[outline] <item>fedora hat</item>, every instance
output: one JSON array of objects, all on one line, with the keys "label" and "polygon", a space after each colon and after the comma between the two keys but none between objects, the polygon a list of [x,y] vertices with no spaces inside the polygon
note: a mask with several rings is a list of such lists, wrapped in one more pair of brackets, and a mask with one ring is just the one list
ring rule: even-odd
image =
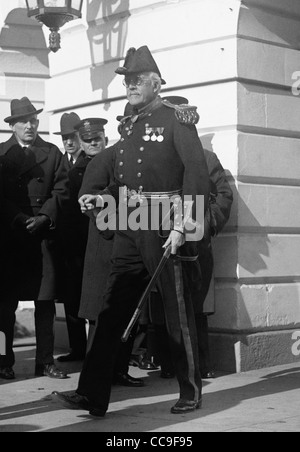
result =
[{"label": "fedora hat", "polygon": [[31,102],[27,97],[23,97],[22,99],[15,99],[11,101],[11,116],[8,117],[4,119],[5,122],[10,124],[15,121],[31,115],[36,115],[40,114],[43,110],[44,109],[36,110],[36,109]]},{"label": "fedora hat", "polygon": [[123,67],[119,67],[115,72],[120,75],[124,75],[124,76],[146,72],[153,72],[159,75],[161,82],[164,86],[167,83],[162,79],[160,70],[159,69],[148,47],[144,46],[138,49],[132,48],[128,50]]},{"label": "fedora hat", "polygon": [[67,113],[63,114],[61,118],[60,125],[61,131],[53,134],[57,135],[65,136],[67,135],[71,135],[77,132],[76,127],[80,122],[81,120],[79,116],[75,113],[73,112],[69,114]]}]

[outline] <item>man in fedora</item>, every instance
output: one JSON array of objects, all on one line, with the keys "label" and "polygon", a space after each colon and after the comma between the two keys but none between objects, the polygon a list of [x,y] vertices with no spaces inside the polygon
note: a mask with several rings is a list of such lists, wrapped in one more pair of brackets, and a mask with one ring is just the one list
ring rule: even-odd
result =
[{"label": "man in fedora", "polygon": [[69,113],[64,113],[61,118],[60,125],[60,132],[54,133],[54,135],[58,135],[62,137],[62,140],[65,152],[63,159],[66,167],[67,171],[71,170],[81,156],[84,156],[78,132],[75,128],[77,124],[81,121],[80,117],[74,112]]},{"label": "man in fedora", "polygon": [[[122,334],[137,306],[138,302],[161,260],[166,248],[171,249],[174,258],[168,260],[158,281],[158,288],[163,299],[176,374],[179,383],[180,398],[170,412],[181,415],[200,409],[202,402],[202,383],[199,368],[197,335],[191,295],[191,284],[198,283],[197,242],[186,242],[187,236],[186,224],[181,215],[174,218],[174,228],[165,232],[166,238],[160,237],[159,231],[151,226],[151,212],[150,208],[148,228],[133,226],[116,231],[112,255],[112,268],[104,301],[105,307],[98,320],[98,325],[92,347],[86,358],[76,394],[71,395],[55,394],[68,407],[89,410],[92,416],[103,417],[108,409],[113,375],[113,359]],[[159,94],[164,81],[149,48],[145,46],[137,50],[133,47],[128,51],[123,67],[117,69],[116,73],[124,76],[123,82],[126,89],[128,100],[133,108],[133,114],[123,120],[120,140],[115,146],[113,164],[115,181],[122,187],[129,205],[137,203],[136,208],[151,207],[158,198],[167,200],[189,196],[194,202],[192,211],[193,221],[196,216],[196,196],[203,196],[206,211],[209,195],[209,175],[201,143],[195,126],[199,120],[197,112],[187,108],[173,108],[162,100]],[[83,212],[105,205],[100,192],[84,196],[80,200]],[[182,265],[182,257],[189,259],[189,273]],[[135,215],[135,207],[130,207],[127,214]],[[106,363],[105,368],[99,360],[99,355]],[[97,175],[95,171],[95,184],[90,184],[97,188]],[[109,193],[109,186],[104,193]]]},{"label": "man in fedora", "polygon": [[1,217],[6,229],[6,240],[1,258],[5,261],[5,275],[0,288],[0,330],[6,334],[6,356],[0,356],[0,378],[10,380],[15,378],[13,368],[15,361],[13,345],[15,314],[19,301],[35,300],[35,318],[37,346],[35,375],[59,379],[66,378],[66,374],[55,367],[53,355],[56,284],[56,259],[55,230],[58,219],[59,209],[67,197],[67,175],[62,162],[62,154],[57,147],[44,141],[38,134],[39,121],[37,116],[43,111],[35,108],[26,96],[20,100],[16,99],[11,102],[11,115],[4,120],[11,128],[13,135],[7,142],[0,144],[0,157],[3,157],[2,164],[4,200],[1,210]]},{"label": "man in fedora", "polygon": [[64,207],[58,225],[58,233],[61,252],[61,268],[59,278],[59,299],[64,305],[70,346],[71,352],[67,355],[58,357],[58,362],[74,362],[84,360],[87,346],[86,327],[85,320],[79,318],[78,315],[81,293],[83,266],[87,240],[89,219],[81,214],[77,199],[79,190],[82,182],[83,174],[81,170],[77,171],[77,165],[81,166],[85,159],[85,155],[76,126],[80,123],[81,119],[75,112],[62,114],[60,125],[60,132],[54,133],[61,136],[65,152],[63,158],[63,163],[68,174],[69,194],[68,200],[64,203]]}]

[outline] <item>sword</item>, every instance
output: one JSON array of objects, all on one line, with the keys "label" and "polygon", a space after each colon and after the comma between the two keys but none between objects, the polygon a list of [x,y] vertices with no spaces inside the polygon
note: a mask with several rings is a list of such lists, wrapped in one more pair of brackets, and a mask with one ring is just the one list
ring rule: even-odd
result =
[{"label": "sword", "polygon": [[133,315],[133,316],[128,325],[121,339],[123,343],[127,342],[133,329],[139,318],[142,312],[143,308],[156,284],[156,283],[164,268],[171,255],[172,248],[170,244],[165,251],[163,256],[157,268],[146,289],[144,293],[141,298],[136,310]]}]

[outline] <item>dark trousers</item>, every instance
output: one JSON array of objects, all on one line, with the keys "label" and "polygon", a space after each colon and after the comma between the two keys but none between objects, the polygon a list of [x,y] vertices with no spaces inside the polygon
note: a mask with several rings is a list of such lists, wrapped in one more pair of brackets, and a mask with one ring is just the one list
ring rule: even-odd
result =
[{"label": "dark trousers", "polygon": [[[36,364],[39,365],[53,364],[54,360],[53,356],[54,350],[54,331],[55,309],[55,305],[54,301],[35,301],[35,322],[37,346],[36,353]],[[18,305],[18,301],[14,300],[9,300],[0,302],[0,331],[4,332],[6,339],[6,356],[0,356],[0,368],[13,367],[15,363],[15,356],[13,351],[14,329],[16,318],[15,312],[16,312]]]},{"label": "dark trousers", "polygon": [[[120,338],[132,315],[143,292],[149,281],[149,274],[152,275],[160,262],[163,252],[162,248],[164,241],[159,239],[155,231],[127,231],[125,232],[116,232],[112,257],[112,269],[105,301],[105,310],[100,314],[93,344],[85,360],[79,383],[78,394],[86,396],[92,404],[106,411],[109,405],[116,353],[119,346]],[[202,391],[202,384],[198,361],[198,348],[196,328],[192,301],[186,276],[180,261],[171,259],[167,264],[160,278],[159,287],[163,300],[175,369],[180,388],[180,397],[189,400],[200,400]]]},{"label": "dark trousers", "polygon": [[[132,352],[134,345],[135,338],[136,332],[135,328],[133,332],[130,336],[127,342],[123,344],[120,340],[119,346],[116,350],[116,353],[114,367],[114,378],[121,374],[122,375],[128,374],[129,370],[129,364],[131,357]],[[88,353],[91,349],[95,336],[97,328],[96,322],[90,322],[89,331],[87,351]],[[102,364],[105,365],[105,363],[103,360]]]},{"label": "dark trousers", "polygon": [[[148,347],[148,354],[150,349],[152,350],[150,356],[155,356],[157,361],[161,365],[162,371],[170,372],[174,372],[174,365],[171,358],[171,352],[169,342],[169,337],[167,329],[165,325],[152,325],[152,329],[148,329],[148,339],[147,343]],[[197,330],[199,349],[199,362],[201,375],[205,375],[212,370],[211,363],[209,345],[208,322],[208,316],[204,314],[197,314],[196,319]]]},{"label": "dark trousers", "polygon": [[73,353],[80,356],[85,356],[87,347],[86,322],[85,320],[78,317],[80,306],[83,274],[84,262],[84,256],[78,256],[74,254],[74,256],[69,256],[66,262],[66,275],[64,281],[64,304],[70,347]]},{"label": "dark trousers", "polygon": [[199,348],[199,358],[201,374],[204,375],[212,371],[212,367],[211,363],[209,343],[208,320],[208,315],[202,314],[197,314],[196,317],[197,332],[198,336]]}]

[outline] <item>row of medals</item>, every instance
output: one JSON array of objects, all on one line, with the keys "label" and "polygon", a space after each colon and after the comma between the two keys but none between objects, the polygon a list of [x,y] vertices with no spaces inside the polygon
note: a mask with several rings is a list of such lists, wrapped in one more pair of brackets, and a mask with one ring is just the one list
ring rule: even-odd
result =
[{"label": "row of medals", "polygon": [[[144,142],[149,142],[149,141],[162,143],[165,139],[163,135],[165,128],[161,127],[157,127],[153,128],[146,125],[146,133],[143,137]],[[133,134],[133,125],[135,124],[131,124],[131,126],[126,128],[127,132],[127,135],[130,136]]]}]

